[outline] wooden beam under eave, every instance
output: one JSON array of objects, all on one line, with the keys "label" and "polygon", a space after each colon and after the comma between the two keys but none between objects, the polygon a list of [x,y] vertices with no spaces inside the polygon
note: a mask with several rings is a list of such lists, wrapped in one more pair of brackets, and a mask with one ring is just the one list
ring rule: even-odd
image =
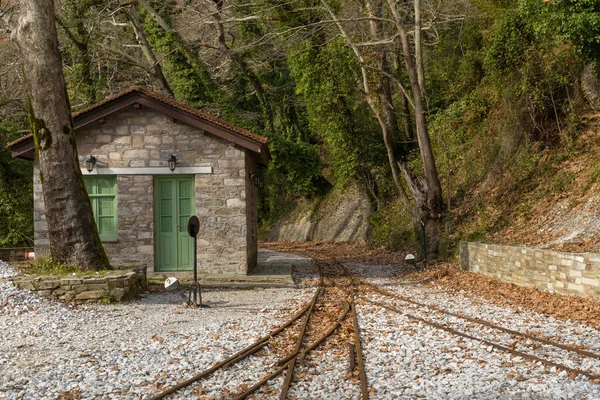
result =
[{"label": "wooden beam under eave", "polygon": [[33,147],[29,146],[23,146],[22,148],[14,149],[16,150],[11,149],[11,153],[12,157],[32,161],[35,159],[35,150]]},{"label": "wooden beam under eave", "polygon": [[122,110],[133,104],[138,102],[139,96],[136,92],[122,98],[115,100],[107,105],[100,106],[96,109],[86,112],[81,116],[75,116],[74,121],[75,129],[79,129],[104,118],[114,113]]}]

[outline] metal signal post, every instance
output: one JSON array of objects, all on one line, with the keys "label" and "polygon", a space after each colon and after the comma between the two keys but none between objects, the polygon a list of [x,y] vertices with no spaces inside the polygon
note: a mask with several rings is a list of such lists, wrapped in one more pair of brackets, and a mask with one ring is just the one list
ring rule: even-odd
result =
[{"label": "metal signal post", "polygon": [[187,229],[189,235],[193,238],[194,246],[194,272],[193,281],[190,286],[187,303],[190,306],[203,307],[202,300],[201,289],[199,284],[197,280],[197,242],[196,238],[199,232],[200,225],[199,220],[195,215],[189,218]]}]

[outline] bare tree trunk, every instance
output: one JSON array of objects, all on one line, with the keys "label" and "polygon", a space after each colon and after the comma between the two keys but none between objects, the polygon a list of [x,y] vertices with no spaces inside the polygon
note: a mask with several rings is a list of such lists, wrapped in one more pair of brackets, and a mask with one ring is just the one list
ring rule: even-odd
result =
[{"label": "bare tree trunk", "polygon": [[406,135],[406,139],[410,141],[415,139],[415,137],[413,129],[413,125],[411,120],[411,116],[408,99],[407,100],[406,96],[401,96],[402,100],[402,106],[404,117],[404,124]]},{"label": "bare tree trunk", "polygon": [[410,201],[398,175],[395,156],[391,144],[389,128],[382,113],[371,96],[371,89],[363,55],[352,39],[346,31],[333,10],[325,0],[321,0],[322,5],[326,8],[338,27],[342,36],[355,55],[360,67],[362,79],[362,92],[364,97],[379,123],[382,130],[383,137],[389,163],[394,183],[406,207],[408,207]]},{"label": "bare tree trunk", "polygon": [[136,0],[152,17],[164,31],[172,35],[179,51],[185,56],[187,61],[203,79],[203,83],[206,85],[210,92],[214,92],[215,90],[214,83],[204,64],[194,52],[190,48],[186,42],[177,31],[170,26],[150,4],[147,0]]},{"label": "bare tree trunk", "polygon": [[[379,102],[380,118],[378,118],[382,130],[384,142],[394,182],[397,186],[403,187],[397,175],[396,164],[396,155],[393,148],[392,137],[399,137],[398,121],[393,106],[392,90],[389,75],[391,75],[390,64],[386,52],[381,51],[376,55],[377,59],[377,69],[384,73],[380,75],[376,90]],[[380,19],[382,14],[382,0],[374,0],[365,2],[369,12],[370,22],[371,40],[375,42],[381,39],[382,32],[382,28]],[[406,205],[408,205],[408,198],[405,193],[402,197]]]},{"label": "bare tree trunk", "polygon": [[418,80],[418,76],[412,54],[411,47],[406,32],[402,23],[402,18],[397,7],[395,0],[387,0],[398,34],[401,38],[402,50],[405,66],[411,85],[417,132],[417,138],[419,145],[421,159],[423,163],[425,178],[425,185],[427,196],[426,202],[420,211],[422,215],[426,218],[426,226],[429,244],[428,248],[435,254],[438,249],[440,239],[441,221],[441,216],[443,209],[443,202],[442,191],[436,166],[429,136],[422,102],[421,89]]},{"label": "bare tree trunk", "polygon": [[420,89],[420,93],[423,98],[426,96],[424,76],[424,70],[422,57],[421,20],[420,0],[414,0],[415,24],[415,32],[414,36],[415,40],[415,59],[417,74],[418,81]]},{"label": "bare tree trunk", "polygon": [[127,16],[131,23],[137,39],[141,46],[142,52],[151,66],[152,75],[156,78],[159,83],[162,90],[173,96],[173,93],[164,74],[161,66],[147,40],[137,14],[137,10],[133,7],[128,7],[124,9]]},{"label": "bare tree trunk", "polygon": [[89,198],[84,186],[76,149],[75,132],[68,100],[62,67],[55,24],[55,14],[52,0],[20,0],[19,25],[13,33],[20,49],[29,100],[29,112],[30,128],[34,136],[36,155],[39,163],[46,216],[49,230],[50,250],[53,260],[75,264],[84,269],[104,269],[110,267],[107,257],[103,249],[93,217]]}]

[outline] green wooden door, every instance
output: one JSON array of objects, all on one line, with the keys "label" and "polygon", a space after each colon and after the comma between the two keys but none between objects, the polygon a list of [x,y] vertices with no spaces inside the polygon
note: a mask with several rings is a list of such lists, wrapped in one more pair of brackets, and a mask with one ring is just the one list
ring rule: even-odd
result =
[{"label": "green wooden door", "polygon": [[187,224],[190,217],[194,214],[195,206],[194,193],[195,189],[194,177],[181,176],[173,177],[161,177],[155,177],[156,241],[156,263],[157,271],[184,271],[193,270],[193,239],[187,234]]}]

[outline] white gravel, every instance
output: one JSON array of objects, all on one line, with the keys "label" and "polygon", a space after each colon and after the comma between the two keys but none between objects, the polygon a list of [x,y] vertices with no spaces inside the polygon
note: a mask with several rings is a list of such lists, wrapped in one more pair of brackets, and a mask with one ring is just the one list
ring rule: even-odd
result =
[{"label": "white gravel", "polygon": [[[312,297],[313,289],[203,290],[203,300],[213,308],[195,309],[184,307],[178,294],[152,294],[135,302],[104,306],[69,306],[39,298],[37,294],[17,289],[10,283],[1,283],[0,288],[0,380],[0,398],[13,399],[55,399],[63,393],[78,394],[79,398],[137,399],[177,383],[175,379],[188,378],[247,346],[285,320],[305,301]],[[228,370],[228,379],[203,381],[205,386],[212,386],[215,394],[228,389],[236,392],[240,383],[241,370],[252,379],[258,380],[261,370],[257,368],[243,370],[253,363],[253,367],[260,367],[259,363],[251,360]],[[172,398],[189,398],[190,390]]]},{"label": "white gravel", "polygon": [[[566,372],[557,372],[555,368],[531,362],[495,349],[478,341],[466,339],[427,325],[410,321],[406,315],[391,312],[375,305],[366,303],[358,307],[368,380],[375,394],[372,398],[412,399],[417,398],[452,399],[494,399],[499,398],[522,399],[600,399],[600,385],[591,384],[588,378],[580,376],[573,380],[568,377]],[[600,353],[600,331],[580,323],[559,320],[527,310],[496,306],[482,299],[463,292],[450,294],[438,288],[428,289],[400,286],[382,278],[389,276],[394,267],[350,264],[349,269],[370,283],[386,284],[385,289],[427,304],[435,305],[450,311],[445,315],[428,308],[420,308],[401,301],[394,301],[378,295],[368,295],[369,299],[392,305],[412,315],[443,324],[476,337],[508,346],[515,342],[515,338],[493,329],[477,326],[450,314],[457,312],[491,321],[504,327],[520,331],[540,332],[561,343],[582,345],[588,350]],[[583,360],[575,353],[545,346],[537,346],[537,342],[520,339],[515,349],[537,356],[600,375],[600,361],[587,358]]]},{"label": "white gravel", "polygon": [[1,260],[0,261],[0,279],[5,279],[13,277],[18,275],[18,272],[7,263]]},{"label": "white gravel", "polygon": [[[245,347],[277,326],[313,295],[314,287],[300,289],[204,290],[203,299],[213,307],[206,309],[184,308],[178,294],[152,294],[135,302],[105,306],[69,306],[39,298],[35,293],[16,289],[11,283],[0,283],[0,399],[54,399],[68,393],[82,399],[142,399],[176,383],[175,379],[188,378]],[[587,378],[569,379],[566,373],[527,361],[483,345],[428,326],[412,322],[405,316],[365,303],[358,308],[369,387],[374,399],[600,399],[600,385],[591,384]],[[458,312],[486,319],[511,329],[542,333],[566,344],[577,344],[600,354],[600,332],[580,323],[560,321],[531,311],[497,306],[466,293],[451,294],[436,288],[401,287],[394,281],[395,267],[347,264],[351,271],[371,282],[413,299],[447,309],[449,315]],[[297,375],[289,396],[305,399],[359,399],[358,380],[347,381],[348,353],[325,347],[314,350],[297,369]],[[268,357],[253,357],[216,374],[170,398],[183,399],[200,397],[227,399],[244,385],[251,386],[270,370],[276,359],[268,347],[261,353]],[[446,324],[471,335],[507,345],[514,343],[514,338],[488,328],[478,327],[459,318],[370,294],[368,298],[393,305],[411,314]],[[581,358],[576,354],[521,340],[516,349],[600,374],[600,361]],[[316,278],[315,270],[306,263],[295,270],[295,278]],[[0,261],[0,276],[9,276],[16,272]],[[279,396],[267,390],[258,394],[256,398],[275,398]],[[281,376],[268,386],[274,390],[282,380]]]}]

